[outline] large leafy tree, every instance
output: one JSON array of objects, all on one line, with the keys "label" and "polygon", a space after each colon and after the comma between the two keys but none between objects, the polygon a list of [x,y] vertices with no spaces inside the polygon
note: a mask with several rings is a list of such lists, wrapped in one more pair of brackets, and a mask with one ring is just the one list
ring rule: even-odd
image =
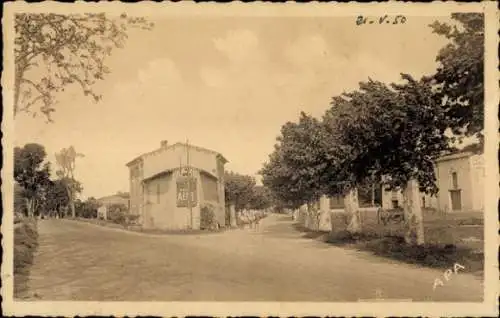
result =
[{"label": "large leafy tree", "polygon": [[[336,137],[339,143],[348,147],[348,152],[342,152],[346,157],[342,168],[353,184],[360,184],[372,178],[383,179],[389,189],[407,189],[410,181],[415,180],[421,192],[434,194],[438,191],[433,161],[450,148],[449,140],[444,133],[448,126],[446,109],[442,107],[440,98],[434,94],[431,83],[425,79],[418,81],[408,75],[402,74],[404,83],[388,85],[371,80],[360,84],[360,89],[336,98],[332,101],[332,107],[325,116],[325,121],[336,133]],[[413,243],[423,243],[421,215],[417,215],[415,220],[412,216],[412,207],[408,205],[404,207],[409,219],[408,230],[406,234],[407,241]]]},{"label": "large leafy tree", "polygon": [[484,127],[484,15],[480,13],[455,13],[450,16],[456,23],[450,24],[435,21],[431,26],[434,32],[447,38],[450,42],[442,48],[436,58],[440,65],[432,77],[438,85],[437,95],[445,100],[445,108],[450,127],[454,133],[460,136],[477,136],[482,142],[482,131]]},{"label": "large leafy tree", "polygon": [[234,205],[237,211],[239,211],[249,206],[252,200],[253,196],[253,192],[256,182],[254,178],[250,176],[240,174],[233,172],[226,172],[224,177],[225,187],[225,199],[228,204]]},{"label": "large leafy tree", "polygon": [[56,94],[64,90],[70,85],[76,84],[80,86],[84,94],[92,97],[96,102],[102,97],[94,91],[93,87],[96,82],[103,79],[110,71],[106,64],[106,57],[110,55],[114,48],[120,48],[124,46],[128,29],[133,28],[151,29],[154,25],[143,18],[129,17],[123,14],[119,17],[110,17],[103,13],[71,14],[39,13],[17,13],[15,17],[15,28],[14,55],[15,71],[14,94],[14,115],[20,112],[43,113],[50,121],[50,114],[55,110]]},{"label": "large leafy tree", "polygon": [[70,198],[67,191],[66,185],[64,180],[60,179],[55,179],[50,182],[48,186],[47,191],[46,209],[49,214],[60,214],[62,208],[69,206]]},{"label": "large leafy tree", "polygon": [[20,186],[17,182],[14,182],[14,212],[23,214],[23,215],[27,214],[27,207],[25,197],[24,188]]},{"label": "large leafy tree", "polygon": [[260,173],[263,177],[263,184],[272,191],[273,195],[280,201],[286,205],[293,208],[318,200],[321,195],[323,190],[324,172],[330,164],[328,154],[325,150],[326,144],[329,140],[321,122],[313,117],[302,112],[297,123],[289,122],[282,126],[281,134],[277,139],[274,152],[269,156],[269,161],[265,163]]},{"label": "large leafy tree", "polygon": [[55,154],[57,166],[58,164],[59,168],[57,172],[58,177],[62,180],[66,188],[67,193],[69,198],[69,203],[71,211],[72,217],[76,216],[74,201],[76,193],[81,192],[81,184],[75,180],[74,175],[75,166],[76,162],[76,158],[83,157],[85,156],[81,153],[77,153],[74,147],[71,146],[67,148],[63,148],[60,152]]},{"label": "large leafy tree", "polygon": [[268,188],[263,186],[254,186],[252,190],[252,195],[250,201],[250,207],[251,209],[260,210],[268,208],[272,206],[273,202],[273,198],[272,194]]},{"label": "large leafy tree", "polygon": [[26,209],[29,217],[34,216],[40,203],[44,200],[45,190],[47,185],[50,181],[50,164],[45,161],[46,155],[45,148],[41,145],[34,143],[30,143],[21,148],[17,146],[14,150],[14,178],[18,185],[22,186],[22,191],[18,194],[24,197],[26,204]]},{"label": "large leafy tree", "polygon": [[75,201],[75,205],[76,211],[77,216],[85,218],[96,218],[97,216],[97,211],[100,205],[98,201],[93,197],[91,197],[84,201],[78,200]]}]

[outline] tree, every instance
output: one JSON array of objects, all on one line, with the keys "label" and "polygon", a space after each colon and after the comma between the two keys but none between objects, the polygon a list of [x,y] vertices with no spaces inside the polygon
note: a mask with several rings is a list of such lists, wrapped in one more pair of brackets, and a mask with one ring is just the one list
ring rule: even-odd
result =
[{"label": "tree", "polygon": [[256,184],[255,179],[250,176],[240,174],[233,172],[226,172],[224,178],[225,188],[225,198],[226,202],[235,206],[237,212],[247,207],[251,202],[253,193],[253,189]]},{"label": "tree", "polygon": [[446,109],[440,107],[441,101],[434,93],[429,79],[417,81],[407,74],[401,74],[405,84],[393,84],[389,86],[372,80],[360,84],[360,89],[336,98],[332,101],[332,107],[325,116],[325,120],[336,133],[338,142],[349,147],[350,152],[344,152],[346,163],[343,167],[353,184],[360,184],[372,178],[383,179],[387,189],[403,189],[404,205],[408,223],[405,237],[408,243],[423,244],[423,228],[421,215],[417,206],[413,206],[409,201],[416,200],[409,195],[411,190],[434,194],[438,191],[434,169],[434,161],[444,152],[450,150],[449,139],[444,133],[448,126]]},{"label": "tree", "polygon": [[60,179],[56,179],[51,181],[48,188],[47,194],[47,198],[46,209],[51,216],[54,213],[58,215],[60,214],[62,208],[69,206],[70,198],[68,194],[66,185],[64,180]]},{"label": "tree", "polygon": [[484,125],[484,13],[455,13],[450,16],[458,23],[454,25],[443,23],[437,21],[430,25],[434,33],[441,35],[450,40],[449,44],[442,48],[436,58],[440,65],[432,78],[438,86],[437,95],[445,100],[445,110],[450,127],[455,134],[469,136],[477,136],[482,143],[482,132]]},{"label": "tree", "polygon": [[119,224],[126,224],[127,220],[129,216],[128,212],[128,208],[124,204],[118,203],[114,204],[112,204],[107,207],[108,212],[108,219],[113,222]]},{"label": "tree", "polygon": [[15,71],[14,94],[14,115],[22,111],[31,112],[36,115],[37,111],[31,110],[38,105],[40,111],[51,121],[50,114],[55,110],[56,94],[66,89],[69,85],[78,84],[85,95],[91,95],[96,102],[102,97],[93,91],[93,87],[96,82],[103,79],[110,71],[105,62],[106,57],[111,55],[114,48],[123,48],[127,35],[129,27],[146,29],[150,29],[154,26],[143,18],[128,17],[124,14],[117,18],[111,18],[102,13],[70,14],[40,13],[17,13],[15,17],[15,37],[14,46]]},{"label": "tree", "polygon": [[24,189],[16,182],[14,184],[14,212],[19,213],[26,215],[27,213],[27,207],[25,197]]},{"label": "tree", "polygon": [[97,211],[100,205],[98,201],[93,197],[91,197],[84,201],[79,200],[75,200],[75,204],[76,214],[78,217],[89,218],[96,218],[97,216]]},{"label": "tree", "polygon": [[270,207],[272,204],[273,199],[269,189],[263,186],[254,186],[252,190],[252,195],[249,204],[251,209],[260,210],[262,210]]},{"label": "tree", "polygon": [[282,126],[281,134],[277,139],[274,152],[269,157],[269,161],[265,163],[260,172],[263,178],[263,184],[272,191],[273,195],[286,206],[296,208],[304,204],[310,203],[319,199],[323,191],[323,174],[329,163],[328,153],[324,150],[328,139],[323,126],[320,121],[302,112],[299,119],[298,123],[289,122]]},{"label": "tree", "polygon": [[50,163],[44,163],[46,156],[45,148],[41,145],[34,143],[30,143],[21,148],[17,146],[14,150],[14,180],[21,186],[23,190],[20,194],[24,197],[26,204],[26,209],[29,217],[33,217],[39,204],[43,198],[44,189],[50,181]]},{"label": "tree", "polygon": [[57,163],[60,169],[57,172],[58,177],[63,180],[66,187],[67,192],[70,199],[69,203],[71,212],[73,219],[76,215],[74,203],[74,198],[75,194],[81,191],[81,184],[77,182],[74,178],[75,162],[77,157],[84,157],[84,155],[76,152],[73,146],[68,147],[70,148],[63,148],[60,152],[55,155]]}]

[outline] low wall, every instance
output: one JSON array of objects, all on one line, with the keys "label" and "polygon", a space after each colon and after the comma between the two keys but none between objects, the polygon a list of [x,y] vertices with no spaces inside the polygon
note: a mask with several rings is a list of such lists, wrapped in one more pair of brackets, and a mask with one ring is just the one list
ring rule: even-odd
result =
[{"label": "low wall", "polygon": [[[340,228],[345,229],[343,228],[348,225],[349,217],[344,209],[333,209],[326,211],[319,212],[319,216],[309,211],[309,213],[303,209],[298,211],[296,219],[301,225],[310,230],[329,231],[336,230]],[[368,219],[377,219],[377,207],[364,207],[359,209],[360,213],[361,221]]]},{"label": "low wall", "polygon": [[[445,244],[466,245],[477,250],[483,250],[484,246],[484,213],[445,213],[429,209],[423,210],[424,230],[424,235],[426,243],[433,244]],[[314,222],[314,216],[303,211],[299,212],[297,219],[298,223],[311,231],[334,232],[339,232],[346,231],[349,223],[350,217],[343,209],[336,209],[321,213],[319,225]],[[404,236],[404,221],[392,221],[385,225],[378,221],[377,208],[360,208],[360,217],[362,232],[367,234],[371,234],[377,236]]]}]

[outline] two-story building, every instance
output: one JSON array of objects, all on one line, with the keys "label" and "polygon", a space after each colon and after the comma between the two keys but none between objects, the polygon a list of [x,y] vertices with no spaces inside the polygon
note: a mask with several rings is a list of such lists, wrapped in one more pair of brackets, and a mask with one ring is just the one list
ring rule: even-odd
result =
[{"label": "two-story building", "polygon": [[127,165],[130,171],[130,213],[138,215],[143,228],[170,229],[200,229],[200,210],[205,204],[214,207],[216,221],[221,225],[225,225],[224,171],[224,166],[227,161],[221,154],[211,150],[183,143],[176,143],[170,146],[166,141],[162,141],[159,149],[142,155],[129,162]]}]

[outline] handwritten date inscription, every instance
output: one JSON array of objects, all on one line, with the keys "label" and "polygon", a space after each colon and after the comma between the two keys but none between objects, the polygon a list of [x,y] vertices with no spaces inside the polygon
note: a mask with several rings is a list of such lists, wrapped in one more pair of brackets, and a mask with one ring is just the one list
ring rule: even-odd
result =
[{"label": "handwritten date inscription", "polygon": [[356,25],[371,24],[402,24],[406,23],[406,17],[402,15],[398,15],[394,17],[389,17],[388,15],[384,15],[384,16],[378,18],[366,17],[359,15],[356,20]]}]

